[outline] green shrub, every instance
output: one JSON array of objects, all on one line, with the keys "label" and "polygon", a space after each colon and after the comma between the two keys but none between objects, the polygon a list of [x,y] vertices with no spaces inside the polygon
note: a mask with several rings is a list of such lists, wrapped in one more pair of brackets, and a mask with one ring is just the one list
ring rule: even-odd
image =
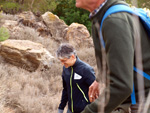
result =
[{"label": "green shrub", "polygon": [[16,3],[11,2],[7,2],[3,4],[3,8],[6,9],[11,9],[18,8],[20,6]]},{"label": "green shrub", "polygon": [[136,0],[138,1],[134,0],[126,0],[126,2],[134,6],[141,8],[146,8],[150,9],[150,1],[148,0]]},{"label": "green shrub", "polygon": [[22,3],[22,7],[23,11],[25,11],[29,10],[35,13],[38,12],[41,14],[45,13],[47,11],[51,11],[55,9],[57,4],[56,5],[55,0],[25,0],[23,4]]},{"label": "green shrub", "polygon": [[2,9],[1,11],[2,5],[0,5],[0,17],[1,19]]},{"label": "green shrub", "polygon": [[19,4],[14,2],[1,2],[0,5],[4,6],[1,8],[4,12],[11,13],[17,13],[21,8]]},{"label": "green shrub", "polygon": [[9,33],[8,29],[4,27],[0,27],[0,41],[3,41],[9,38],[10,34],[9,36]]},{"label": "green shrub", "polygon": [[90,33],[91,31],[91,23],[89,19],[89,12],[85,10],[77,8],[76,9],[75,2],[74,0],[58,0],[57,3],[58,4],[56,8],[53,12],[55,14],[60,17],[60,19],[64,20],[67,25],[69,25],[73,23],[74,22],[75,22],[85,25],[89,31]]}]

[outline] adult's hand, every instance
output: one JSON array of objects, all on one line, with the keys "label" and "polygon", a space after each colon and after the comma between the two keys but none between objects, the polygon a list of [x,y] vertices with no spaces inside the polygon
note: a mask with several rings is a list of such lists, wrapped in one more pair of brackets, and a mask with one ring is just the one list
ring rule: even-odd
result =
[{"label": "adult's hand", "polygon": [[89,88],[89,92],[88,93],[90,102],[92,102],[99,97],[99,83],[95,80],[91,85]]}]

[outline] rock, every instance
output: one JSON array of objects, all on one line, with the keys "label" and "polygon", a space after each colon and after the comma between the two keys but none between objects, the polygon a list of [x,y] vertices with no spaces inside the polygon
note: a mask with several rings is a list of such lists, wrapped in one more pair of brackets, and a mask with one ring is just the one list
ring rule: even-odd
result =
[{"label": "rock", "polygon": [[59,18],[58,16],[53,14],[54,13],[48,12],[46,12],[46,13],[42,15],[43,20],[46,24],[51,32],[53,39],[54,37],[56,41],[62,41],[62,40],[66,33],[66,30],[64,29],[68,28],[68,24],[67,26],[64,21],[60,19]]},{"label": "rock", "polygon": [[35,15],[30,11],[25,11],[16,15],[17,16],[21,19],[30,20],[35,21],[36,19]]},{"label": "rock", "polygon": [[72,23],[68,28],[65,38],[67,40],[71,43],[76,43],[73,45],[77,45],[79,47],[88,47],[86,46],[90,47],[88,46],[93,46],[92,37],[91,39],[90,34],[86,27],[82,24],[74,23]]},{"label": "rock", "polygon": [[13,28],[18,25],[18,22],[17,21],[9,20],[4,20],[4,24],[1,26],[5,27],[10,31],[12,31]]},{"label": "rock", "polygon": [[52,36],[51,32],[48,28],[46,24],[44,23],[43,19],[39,14],[38,16],[33,13],[30,11],[25,11],[27,12],[23,12],[17,15],[16,15],[19,19],[18,18],[18,23],[23,25],[26,26],[33,28],[39,32],[39,35],[45,37],[51,36],[50,37]]},{"label": "rock", "polygon": [[9,20],[4,20],[4,22],[2,26],[3,27],[7,28],[9,31],[10,37],[8,38],[13,38],[17,36],[20,32],[21,31],[23,31],[23,27],[19,26],[18,27],[18,22],[17,21]]},{"label": "rock", "polygon": [[28,40],[5,40],[7,41],[0,42],[0,55],[8,62],[16,66],[21,67],[31,72],[36,70],[41,64],[44,67],[50,67],[52,62],[53,62],[54,58],[43,46],[42,44],[32,42]]}]

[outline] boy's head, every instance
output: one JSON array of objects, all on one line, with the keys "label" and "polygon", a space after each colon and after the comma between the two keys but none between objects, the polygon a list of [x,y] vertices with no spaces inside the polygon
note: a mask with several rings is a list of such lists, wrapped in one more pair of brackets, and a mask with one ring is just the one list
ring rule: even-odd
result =
[{"label": "boy's head", "polygon": [[63,43],[65,44],[61,44],[58,49],[56,53],[57,55],[57,57],[66,68],[69,68],[67,67],[73,66],[76,60],[76,54],[75,50],[73,46],[67,43]]}]

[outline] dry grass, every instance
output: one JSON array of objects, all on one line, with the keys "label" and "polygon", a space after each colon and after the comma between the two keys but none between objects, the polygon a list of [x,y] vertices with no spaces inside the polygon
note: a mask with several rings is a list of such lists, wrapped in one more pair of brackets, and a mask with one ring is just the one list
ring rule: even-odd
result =
[{"label": "dry grass", "polygon": [[[61,76],[62,68],[61,64],[57,61],[56,62],[50,69],[42,71],[38,70],[35,72],[31,73],[22,69],[6,63],[1,59],[0,62],[0,71],[1,69],[0,76],[0,101],[0,110],[1,110],[5,109],[6,111],[11,110],[15,110],[14,113],[56,113],[60,100],[62,87],[62,83]],[[81,59],[85,59],[85,63],[89,61],[94,64],[94,60],[89,58],[93,56],[91,56],[87,54],[87,59],[79,51],[78,55]]]},{"label": "dry grass", "polygon": [[[20,68],[18,68],[12,65],[11,65],[4,62],[0,64],[0,70],[2,70],[0,73],[0,91],[1,89],[0,98],[0,111],[7,108],[8,109],[16,110],[15,111],[15,113],[51,113],[49,112],[55,113],[57,110],[58,104],[60,100],[62,86],[61,84],[61,69],[59,68],[62,67],[58,64],[56,68],[55,66],[48,70],[42,71],[44,72],[38,71],[31,73],[24,70]],[[58,73],[51,73],[55,71]],[[56,70],[60,70],[60,71],[58,71]]]},{"label": "dry grass", "polygon": [[19,18],[15,15],[14,15],[2,13],[1,15],[4,20],[11,20],[15,21]]},{"label": "dry grass", "polygon": [[[45,70],[41,70],[39,69],[35,72],[31,73],[23,69],[14,66],[5,62],[0,56],[0,109],[0,113],[57,113],[58,106],[60,102],[62,87],[62,78],[61,80],[62,66],[61,64],[57,59],[50,69]],[[19,29],[19,34],[13,36],[10,38],[24,40],[31,40],[31,41],[43,44],[46,49],[51,52],[52,55],[55,56],[55,52],[58,47],[59,43],[51,39],[51,37],[43,38],[45,37],[40,37],[36,31],[32,28],[26,27],[22,27],[25,29]],[[77,53],[80,59],[88,63],[93,67],[96,69],[95,57],[94,50],[93,48],[84,48],[82,47],[77,49]],[[5,16],[5,20],[6,19],[12,18],[9,16]]]},{"label": "dry grass", "polygon": [[[6,63],[2,61],[2,58],[0,61],[0,71],[1,69],[0,76],[0,91],[1,89],[0,98],[0,111],[3,110],[3,112],[1,113],[4,113],[4,108],[6,111],[11,110],[15,110],[11,112],[18,113],[56,113],[60,100],[61,97],[62,83],[61,77],[62,67],[60,63],[56,61],[56,62],[50,69],[42,71],[38,70],[35,72],[31,73],[22,69]],[[91,61],[93,60],[87,59],[84,60]],[[80,59],[84,59],[83,55]]]}]

